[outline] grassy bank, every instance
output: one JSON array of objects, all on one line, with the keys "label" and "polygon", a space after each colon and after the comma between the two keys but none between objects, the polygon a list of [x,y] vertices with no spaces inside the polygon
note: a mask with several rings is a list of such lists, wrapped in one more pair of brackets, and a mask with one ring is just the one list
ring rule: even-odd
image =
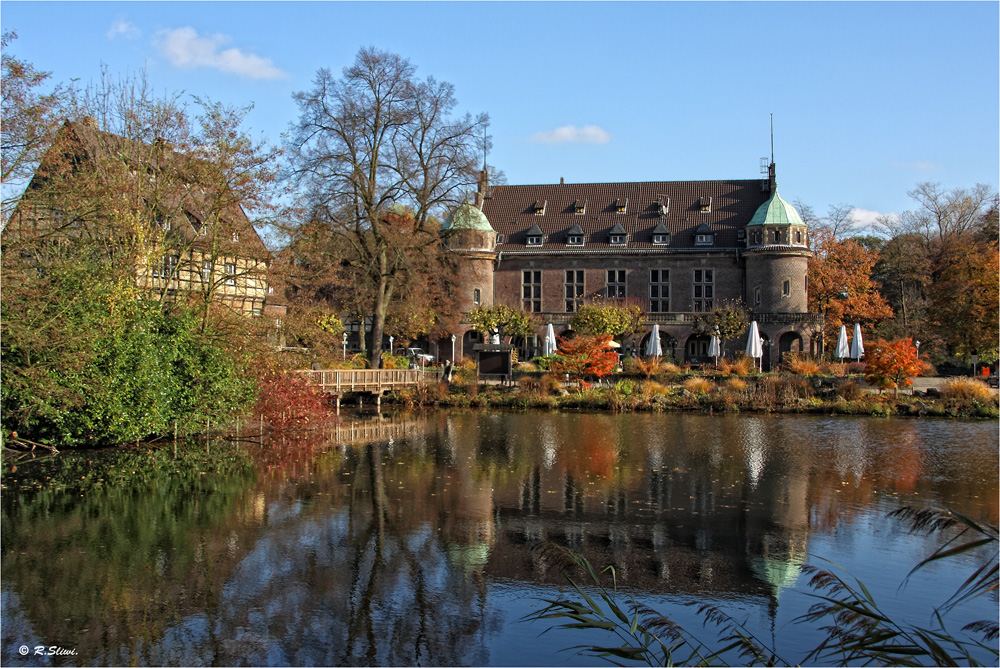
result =
[{"label": "grassy bank", "polygon": [[567,383],[550,374],[525,374],[514,384],[507,386],[477,384],[474,379],[458,378],[451,384],[430,385],[393,394],[389,401],[408,406],[491,407],[522,409],[632,411],[663,411],[742,412],[888,416],[894,415],[975,418],[1000,418],[997,397],[980,381],[961,380],[947,383],[937,396],[870,391],[859,379],[798,376],[793,375],[727,376],[690,375],[656,379],[626,376],[617,376],[603,384]]}]

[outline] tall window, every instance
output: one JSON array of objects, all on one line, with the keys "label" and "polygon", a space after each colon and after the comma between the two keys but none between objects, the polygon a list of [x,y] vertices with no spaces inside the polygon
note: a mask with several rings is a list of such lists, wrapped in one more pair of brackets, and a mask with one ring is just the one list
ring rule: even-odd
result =
[{"label": "tall window", "polygon": [[153,266],[152,276],[167,279],[172,278],[176,270],[179,260],[179,256],[175,255],[162,255],[159,263]]},{"label": "tall window", "polygon": [[236,274],[236,263],[226,263],[225,266],[226,281],[226,285],[235,286],[236,284],[235,278]]},{"label": "tall window", "polygon": [[570,313],[577,311],[582,302],[584,294],[584,270],[567,270],[565,273],[565,312]]},{"label": "tall window", "polygon": [[202,279],[205,283],[206,282],[210,281],[212,272],[212,260],[204,260],[202,263],[201,273]]},{"label": "tall window", "polygon": [[696,312],[705,312],[712,311],[714,307],[714,271],[710,269],[697,269],[693,271],[693,310]]},{"label": "tall window", "polygon": [[474,292],[473,297],[473,301],[475,305],[480,305],[481,301],[481,290],[477,288],[472,292]]},{"label": "tall window", "polygon": [[622,269],[607,270],[606,297],[616,299],[624,299],[626,295],[626,270]]},{"label": "tall window", "polygon": [[669,270],[663,269],[650,269],[649,292],[649,311],[655,313],[669,311]]},{"label": "tall window", "polygon": [[522,297],[523,307],[526,311],[533,312],[541,312],[541,271],[533,271],[527,270],[522,272]]},{"label": "tall window", "polygon": [[782,297],[790,297],[790,280],[787,279],[783,281],[782,288]]}]

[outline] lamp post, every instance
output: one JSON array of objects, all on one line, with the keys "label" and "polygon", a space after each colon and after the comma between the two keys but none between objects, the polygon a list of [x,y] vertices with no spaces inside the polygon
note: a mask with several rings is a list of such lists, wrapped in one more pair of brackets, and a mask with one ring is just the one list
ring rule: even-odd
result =
[{"label": "lamp post", "polygon": [[453,365],[455,362],[455,353],[456,335],[452,333],[451,337],[451,343],[452,347],[451,354],[451,360]]},{"label": "lamp post", "polygon": [[389,351],[391,355],[394,354],[394,336],[391,335],[387,338],[389,338]]},{"label": "lamp post", "polygon": [[916,351],[916,355],[919,359],[919,354],[920,342],[921,341],[917,340],[913,343],[915,344]]},{"label": "lamp post", "polygon": [[346,351],[347,345],[348,333],[345,331],[342,336],[343,352],[343,359],[346,360]]}]

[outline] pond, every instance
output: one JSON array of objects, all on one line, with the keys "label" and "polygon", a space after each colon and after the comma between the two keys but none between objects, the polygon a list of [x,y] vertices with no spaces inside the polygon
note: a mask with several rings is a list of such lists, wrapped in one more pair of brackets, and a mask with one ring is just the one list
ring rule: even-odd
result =
[{"label": "pond", "polygon": [[[147,450],[67,453],[41,461],[5,464],[2,506],[2,661],[8,665],[608,665],[565,648],[607,640],[588,631],[554,630],[522,618],[544,606],[541,600],[570,594],[565,580],[531,549],[542,540],[570,547],[599,567],[614,565],[623,602],[630,596],[668,615],[708,641],[714,638],[688,603],[708,601],[733,614],[788,662],[801,662],[823,634],[794,620],[813,603],[804,566],[837,564],[868,585],[886,613],[923,625],[985,556],[973,553],[923,569],[901,587],[909,570],[942,543],[943,537],[911,533],[902,521],[885,516],[903,504],[934,504],[995,524],[998,516],[998,438],[996,422],[689,414],[629,415],[452,411],[343,420],[303,442],[274,438],[266,444],[215,442]],[[995,592],[954,610],[947,619],[954,630],[975,619],[998,619]]]}]

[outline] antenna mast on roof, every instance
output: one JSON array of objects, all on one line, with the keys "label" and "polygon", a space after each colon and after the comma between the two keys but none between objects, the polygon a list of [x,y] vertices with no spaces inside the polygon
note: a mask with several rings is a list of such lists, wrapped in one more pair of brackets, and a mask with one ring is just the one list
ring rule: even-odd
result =
[{"label": "antenna mast on roof", "polygon": [[771,113],[770,116],[771,143],[771,163],[774,164],[774,144],[773,121],[773,113]]}]

